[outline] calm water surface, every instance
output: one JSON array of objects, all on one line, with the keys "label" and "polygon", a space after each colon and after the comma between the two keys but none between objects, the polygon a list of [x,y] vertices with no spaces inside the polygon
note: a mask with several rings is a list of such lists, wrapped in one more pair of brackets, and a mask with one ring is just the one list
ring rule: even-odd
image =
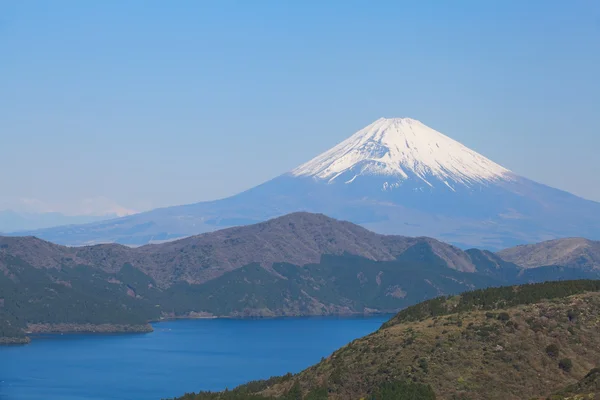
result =
[{"label": "calm water surface", "polygon": [[369,318],[302,318],[250,320],[187,320],[164,322],[154,325],[155,332],[147,334],[121,335],[49,335],[34,339],[30,345],[12,347],[0,346],[0,400],[158,400],[201,390],[219,390],[249,381],[302,370],[352,340],[376,330],[389,317],[380,316]]}]

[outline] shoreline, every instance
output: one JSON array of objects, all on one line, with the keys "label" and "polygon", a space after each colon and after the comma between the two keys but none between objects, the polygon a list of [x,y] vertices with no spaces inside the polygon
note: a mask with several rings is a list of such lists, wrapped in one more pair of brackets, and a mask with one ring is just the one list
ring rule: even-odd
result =
[{"label": "shoreline", "polygon": [[343,319],[350,319],[354,318],[359,319],[366,318],[385,317],[389,319],[396,315],[398,311],[388,311],[390,312],[368,313],[355,313],[333,314],[314,314],[292,315],[260,316],[220,316],[184,317],[171,317],[149,321],[150,325],[181,320],[211,320],[215,319],[222,320],[256,320],[254,321],[265,320],[292,319],[311,319],[320,318]]},{"label": "shoreline", "polygon": [[61,323],[59,324],[29,324],[23,332],[25,336],[11,337],[0,337],[0,346],[7,345],[25,345],[30,343],[36,336],[64,334],[68,335],[83,334],[99,335],[106,334],[133,334],[150,333],[154,330],[150,323],[129,325],[125,324],[77,324]]},{"label": "shoreline", "polygon": [[23,336],[25,337],[0,337],[0,346],[12,346],[25,345],[30,343],[32,339],[28,336]]},{"label": "shoreline", "polygon": [[112,324],[108,323],[102,324],[94,324],[61,323],[57,324],[29,324],[24,332],[27,335],[50,334],[68,334],[87,333],[91,334],[114,333],[149,333],[153,331],[152,327],[149,323],[143,324]]},{"label": "shoreline", "polygon": [[301,318],[352,318],[369,317],[384,316],[388,315],[392,316],[398,313],[401,310],[385,310],[387,311],[375,312],[364,312],[342,313],[318,314],[293,314],[271,315],[227,315],[221,316],[215,315],[189,316],[176,316],[162,317],[158,319],[148,321],[149,324],[180,320],[192,320],[215,319],[255,320],[268,319]]},{"label": "shoreline", "polygon": [[61,334],[69,335],[84,334],[96,335],[109,334],[133,334],[150,333],[154,331],[152,324],[181,320],[210,320],[214,319],[247,320],[263,320],[299,318],[364,318],[391,315],[392,316],[398,311],[387,311],[383,312],[324,314],[277,315],[233,315],[221,316],[201,314],[182,316],[170,316],[148,321],[145,325],[137,324],[133,325],[123,324],[80,324],[70,323],[48,324],[29,324],[24,331],[25,336],[15,337],[0,337],[0,346],[7,345],[25,345],[31,343],[36,336]]}]

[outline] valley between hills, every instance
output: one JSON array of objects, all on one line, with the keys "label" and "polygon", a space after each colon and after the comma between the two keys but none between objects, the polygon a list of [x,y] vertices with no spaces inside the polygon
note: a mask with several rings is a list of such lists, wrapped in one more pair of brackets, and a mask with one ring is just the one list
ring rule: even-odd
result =
[{"label": "valley between hills", "polygon": [[497,253],[477,249],[463,250],[431,238],[380,235],[354,224],[333,219],[321,214],[294,213],[258,224],[227,229],[162,244],[132,248],[114,244],[74,247],[59,246],[33,237],[0,237],[0,344],[28,343],[30,334],[50,332],[146,332],[152,329],[148,322],[172,318],[305,316],[392,313],[431,298],[482,288],[555,280],[578,279],[596,279],[600,278],[599,243],[582,239],[567,239],[508,249]]}]

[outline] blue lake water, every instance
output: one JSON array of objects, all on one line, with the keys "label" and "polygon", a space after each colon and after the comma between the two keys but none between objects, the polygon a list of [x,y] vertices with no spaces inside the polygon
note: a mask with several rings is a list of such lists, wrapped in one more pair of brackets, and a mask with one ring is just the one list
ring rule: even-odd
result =
[{"label": "blue lake water", "polygon": [[375,331],[389,316],[365,318],[294,318],[243,320],[223,319],[170,321],[154,324],[154,333],[125,335],[48,335],[36,338],[27,346],[0,346],[0,400],[158,400],[201,390],[220,390],[253,380],[299,371],[313,364],[354,339]]}]

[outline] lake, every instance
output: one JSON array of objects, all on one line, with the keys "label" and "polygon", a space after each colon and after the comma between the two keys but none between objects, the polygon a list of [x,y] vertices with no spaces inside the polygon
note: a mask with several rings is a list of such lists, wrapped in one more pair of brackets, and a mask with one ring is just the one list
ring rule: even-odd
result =
[{"label": "lake", "polygon": [[354,339],[375,331],[390,316],[378,316],[365,318],[290,318],[237,320],[233,319],[208,319],[171,321],[154,324],[154,332],[146,334],[114,335],[45,335],[35,338],[26,346],[0,346],[0,400],[158,400],[204,390],[220,390],[250,381],[302,370]]}]

